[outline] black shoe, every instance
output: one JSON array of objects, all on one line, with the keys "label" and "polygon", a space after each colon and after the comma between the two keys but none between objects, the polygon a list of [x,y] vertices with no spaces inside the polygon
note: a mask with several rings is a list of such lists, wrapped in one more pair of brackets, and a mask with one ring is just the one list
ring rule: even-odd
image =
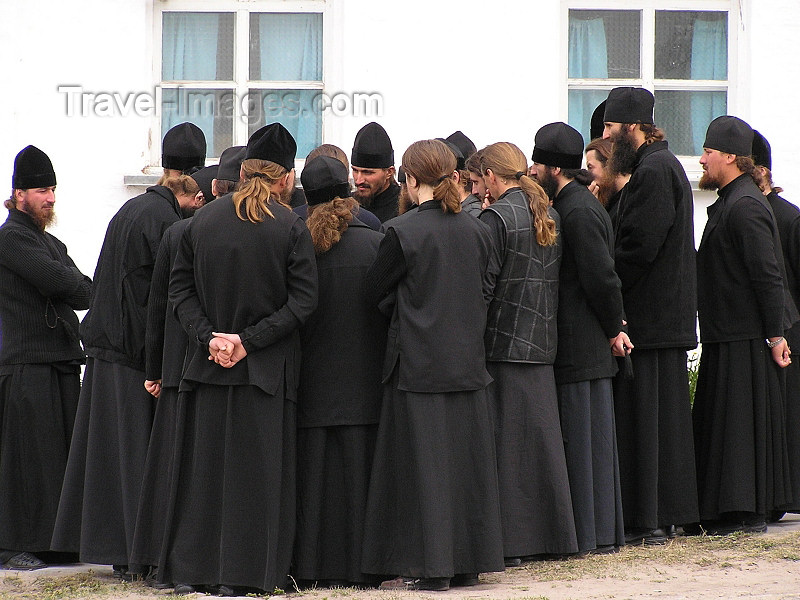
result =
[{"label": "black shoe", "polygon": [[665,544],[667,540],[667,534],[664,529],[660,528],[654,529],[633,528],[626,530],[625,537],[626,545],[658,545]]},{"label": "black shoe", "polygon": [[191,584],[179,583],[174,586],[173,594],[178,595],[185,595],[192,594],[197,592],[197,588]]},{"label": "black shoe", "polygon": [[31,553],[25,552],[19,552],[12,555],[2,563],[2,568],[12,570],[34,570],[47,567],[47,564]]},{"label": "black shoe", "polygon": [[467,573],[465,574],[457,574],[452,577],[450,581],[450,587],[468,587],[472,586],[479,585],[480,581],[477,573]]},{"label": "black shoe", "polygon": [[387,590],[413,590],[436,591],[447,591],[450,587],[450,579],[446,577],[440,578],[420,578],[398,577],[394,579],[381,582],[380,589]]},{"label": "black shoe", "polygon": [[727,521],[714,521],[702,524],[708,536],[721,536],[730,535],[736,533],[764,533],[768,530],[765,520],[754,520],[752,521],[733,522]]},{"label": "black shoe", "polygon": [[231,586],[224,585],[220,585],[217,589],[216,594],[222,597],[234,597],[241,595]]},{"label": "black shoe", "polygon": [[678,536],[677,526],[675,525],[667,525],[669,526],[664,526],[664,529],[666,533],[668,539],[673,539]]},{"label": "black shoe", "polygon": [[519,557],[506,557],[504,560],[505,567],[517,567],[521,565],[523,560]]},{"label": "black shoe", "polygon": [[130,582],[133,580],[133,576],[128,569],[128,565],[112,565],[113,575],[116,578],[122,581]]}]

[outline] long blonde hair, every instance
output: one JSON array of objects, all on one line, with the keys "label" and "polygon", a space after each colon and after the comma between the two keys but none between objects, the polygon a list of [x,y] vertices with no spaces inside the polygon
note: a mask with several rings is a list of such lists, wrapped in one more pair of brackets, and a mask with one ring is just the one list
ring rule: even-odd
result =
[{"label": "long blonde hair", "polygon": [[536,232],[537,242],[542,246],[554,245],[557,239],[556,222],[548,215],[549,199],[543,189],[532,179],[527,175],[528,169],[527,161],[524,154],[516,145],[506,142],[499,142],[486,147],[481,152],[480,164],[482,176],[486,174],[490,168],[496,177],[506,180],[516,180],[529,202],[533,217],[533,222]]},{"label": "long blonde hair", "polygon": [[[241,165],[243,180],[242,178],[240,189],[233,194],[233,201],[237,216],[242,220],[248,220],[254,223],[262,222],[265,216],[275,218],[269,208],[274,194],[276,200],[280,202],[278,195],[273,193],[271,187],[289,172],[286,168],[273,162],[259,159],[245,159]],[[243,203],[246,216],[242,216],[242,205]]]}]

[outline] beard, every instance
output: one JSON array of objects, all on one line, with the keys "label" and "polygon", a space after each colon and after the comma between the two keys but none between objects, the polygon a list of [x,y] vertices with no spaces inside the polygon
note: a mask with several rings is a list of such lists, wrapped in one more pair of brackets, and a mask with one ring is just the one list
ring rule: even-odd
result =
[{"label": "beard", "polygon": [[613,143],[611,156],[609,158],[607,168],[612,177],[619,175],[626,175],[632,173],[633,168],[637,161],[637,148],[634,147],[632,137],[627,133],[622,133],[611,139]]},{"label": "beard", "polygon": [[558,188],[558,182],[548,167],[543,177],[536,180],[551,201],[554,199],[557,194]]},{"label": "beard", "polygon": [[54,209],[47,210],[39,208],[34,208],[30,206],[26,206],[23,212],[29,215],[29,216],[38,227],[43,231],[52,225],[56,223],[56,217]]},{"label": "beard", "polygon": [[[412,201],[407,189],[407,187],[404,183],[401,187],[398,200],[398,214],[403,214],[408,211],[413,209],[416,205]],[[367,209],[366,205],[361,204],[366,207]]]},{"label": "beard", "polygon": [[357,187],[356,186],[353,192],[353,197],[359,204],[365,208],[369,209],[372,204],[375,195],[371,188],[362,190]]},{"label": "beard", "polygon": [[720,186],[718,181],[705,170],[698,183],[698,187],[702,190],[711,191],[718,190]]}]

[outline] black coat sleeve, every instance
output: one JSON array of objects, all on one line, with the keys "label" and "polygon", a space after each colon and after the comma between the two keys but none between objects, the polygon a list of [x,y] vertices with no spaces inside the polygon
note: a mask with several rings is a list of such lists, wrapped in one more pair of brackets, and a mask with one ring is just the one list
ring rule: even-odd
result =
[{"label": "black coat sleeve", "polygon": [[603,222],[589,208],[581,207],[571,211],[565,220],[570,222],[562,224],[562,234],[567,245],[575,249],[573,253],[579,282],[590,308],[600,323],[605,335],[610,338],[615,337],[623,330],[623,307],[620,281],[614,267],[614,261],[609,250]]},{"label": "black coat sleeve", "polygon": [[6,251],[0,257],[0,262],[24,280],[36,288],[42,296],[65,301],[73,309],[80,310],[88,308],[92,282],[90,278],[81,273],[70,258],[63,252],[64,260],[55,259],[43,244],[33,237],[33,233],[10,230],[6,233],[5,240]]},{"label": "black coat sleeve", "polygon": [[401,244],[394,228],[390,227],[381,241],[374,262],[365,276],[365,293],[367,304],[378,307],[395,288],[405,273],[407,268]]},{"label": "black coat sleeve", "polygon": [[316,308],[318,299],[318,281],[315,255],[309,231],[301,220],[297,220],[293,226],[287,265],[287,277],[288,297],[286,303],[276,311],[255,324],[244,329],[240,334],[244,348],[249,352],[267,347],[289,334],[305,322]]},{"label": "black coat sleeve", "polygon": [[147,312],[147,324],[145,340],[145,374],[147,379],[153,381],[161,379],[164,344],[164,336],[170,277],[170,255],[166,235],[159,248],[154,266]]},{"label": "black coat sleeve", "polygon": [[479,219],[488,225],[489,235],[492,241],[486,276],[486,284],[489,292],[493,292],[496,285],[497,279],[501,271],[506,249],[506,230],[505,225],[499,215],[491,210],[486,210],[479,214]]},{"label": "black coat sleeve", "polygon": [[202,347],[207,347],[212,337],[213,326],[204,312],[197,291],[194,273],[194,253],[191,236],[192,230],[191,225],[186,228],[181,237],[175,262],[170,277],[168,298],[173,307],[174,313],[190,339]]},{"label": "black coat sleeve", "polygon": [[647,273],[651,264],[656,258],[664,243],[676,217],[674,201],[671,195],[672,185],[669,170],[658,165],[641,164],[636,170],[626,186],[618,211],[618,229],[616,237],[615,260],[616,269],[624,287],[628,289]]},{"label": "black coat sleeve", "polygon": [[783,278],[777,258],[780,248],[775,248],[775,223],[772,215],[766,206],[754,198],[745,196],[731,206],[728,221],[734,245],[737,249],[739,257],[745,268],[756,297],[763,327],[767,337],[783,336],[784,293]]}]

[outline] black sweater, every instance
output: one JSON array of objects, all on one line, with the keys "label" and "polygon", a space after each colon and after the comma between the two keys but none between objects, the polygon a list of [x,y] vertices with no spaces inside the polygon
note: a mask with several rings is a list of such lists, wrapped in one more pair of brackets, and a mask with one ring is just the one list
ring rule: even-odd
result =
[{"label": "black sweater", "polygon": [[0,227],[0,330],[0,364],[48,363],[66,361],[82,361],[85,357],[78,338],[78,320],[74,311],[88,308],[92,280],[80,272],[68,255],[66,246],[54,236],[39,229],[27,214],[15,209],[10,209],[7,221]]}]

